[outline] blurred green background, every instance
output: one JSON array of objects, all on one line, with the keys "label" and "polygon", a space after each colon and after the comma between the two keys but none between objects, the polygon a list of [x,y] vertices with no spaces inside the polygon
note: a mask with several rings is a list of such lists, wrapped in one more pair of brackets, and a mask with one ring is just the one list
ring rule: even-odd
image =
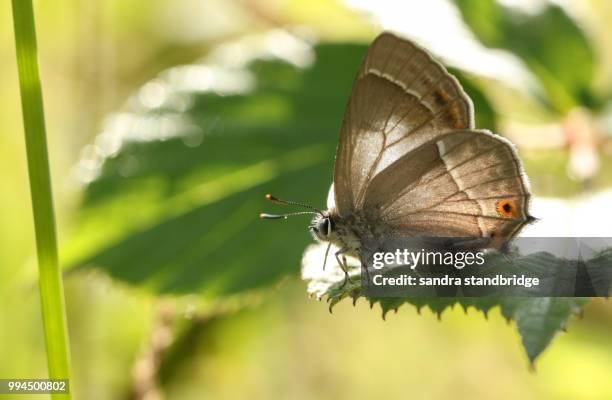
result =
[{"label": "blurred green background", "polygon": [[[446,310],[440,322],[434,313],[405,306],[385,321],[364,303],[340,302],[331,316],[326,305],[308,298],[299,276],[301,256],[310,239],[304,219],[268,224],[257,219],[258,212],[272,209],[262,198],[268,192],[322,207],[331,181],[334,149],[353,78],[369,42],[383,29],[392,29],[422,43],[451,67],[475,102],[477,126],[506,135],[518,145],[536,196],[533,214],[542,219],[529,233],[543,235],[609,236],[609,207],[612,201],[612,3],[602,0],[531,1],[441,0],[426,2],[299,0],[97,0],[35,1],[35,9],[56,207],[72,350],[74,396],[85,399],[387,398],[468,399],[612,399],[612,307],[605,300],[592,301],[538,359],[533,373],[514,327],[494,309],[486,318],[478,311]],[[10,6],[0,8],[0,251],[0,378],[46,377],[46,365],[38,294],[33,228],[21,119]]]}]

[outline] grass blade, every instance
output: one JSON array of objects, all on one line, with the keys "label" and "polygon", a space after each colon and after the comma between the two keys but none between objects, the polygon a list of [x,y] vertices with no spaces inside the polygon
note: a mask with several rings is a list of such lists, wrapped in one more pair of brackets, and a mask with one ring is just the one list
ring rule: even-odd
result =
[{"label": "grass blade", "polygon": [[[49,375],[50,379],[69,379],[69,350],[62,282],[59,268],[55,220],[53,205],[41,85],[38,68],[36,37],[32,4],[32,0],[13,0],[12,5],[18,68],[30,185],[34,219],[39,269],[39,281],[45,341],[47,353]],[[69,398],[69,395],[53,395],[53,398]]]}]

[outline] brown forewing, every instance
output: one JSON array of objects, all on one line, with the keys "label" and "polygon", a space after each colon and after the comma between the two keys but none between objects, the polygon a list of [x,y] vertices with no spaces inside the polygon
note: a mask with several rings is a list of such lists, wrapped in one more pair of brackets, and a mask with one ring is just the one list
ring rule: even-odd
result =
[{"label": "brown forewing", "polygon": [[473,128],[472,104],[457,81],[436,61],[425,51],[412,43],[388,33],[383,33],[374,42],[369,49],[354,84],[341,131],[334,169],[334,184],[336,208],[341,216],[346,216],[363,207],[368,187],[376,175],[401,157],[427,142],[452,130]]}]

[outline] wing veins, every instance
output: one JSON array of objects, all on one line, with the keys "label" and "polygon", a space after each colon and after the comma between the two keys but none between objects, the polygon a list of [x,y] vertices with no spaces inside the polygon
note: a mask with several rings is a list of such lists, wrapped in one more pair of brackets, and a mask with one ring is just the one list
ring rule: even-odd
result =
[{"label": "wing veins", "polygon": [[[384,69],[387,67],[389,58],[387,59],[387,63],[382,71],[379,71],[373,68],[368,71],[365,75],[369,74],[385,80],[390,83],[398,87],[406,94],[415,97],[420,103],[421,99],[432,92],[428,92],[425,96],[418,97],[408,91],[408,88],[421,77],[422,77],[427,65],[432,64],[436,64],[440,72],[444,72],[428,54],[426,53],[429,63],[422,63],[414,76],[409,82],[404,83],[397,79],[393,79],[393,77],[388,74],[384,73]],[[414,108],[414,106],[405,113],[392,129],[393,131]],[[404,70],[405,68],[412,59],[407,56],[400,71]],[[416,52],[416,47],[411,44],[411,55]]]},{"label": "wing veins", "polygon": [[[437,206],[443,203],[451,197],[457,194],[458,193],[464,193],[467,195],[465,192],[479,186],[500,181],[507,179],[516,178],[522,177],[522,175],[514,175],[512,176],[502,177],[487,181],[479,183],[463,189],[461,189],[458,191],[449,196],[445,197],[444,199],[437,203],[425,209],[420,210],[424,210],[432,208]],[[472,200],[469,198],[468,196],[468,200]]]},{"label": "wing veins", "polygon": [[[431,113],[432,117],[428,119],[415,128],[414,128],[407,132],[399,139],[389,145],[390,147],[399,142],[407,138],[411,134],[417,131],[447,111],[451,104],[454,104],[459,98],[454,98],[453,100],[446,104],[444,106],[441,110],[441,112],[435,113],[428,107],[426,107]],[[432,86],[429,91],[419,97],[418,98],[419,104],[425,104],[421,101],[428,96],[437,88],[436,84],[442,81],[438,79],[430,86]],[[406,112],[393,128],[394,129],[413,111],[415,107],[412,108]],[[405,93],[409,94],[405,89],[404,90]],[[419,77],[422,75],[420,73]]]},{"label": "wing veins", "polygon": [[[383,67],[383,71],[386,70],[391,59],[398,47],[401,41],[396,39],[394,45],[386,59]],[[372,73],[375,69],[370,67],[370,55],[368,52],[367,59],[367,63],[364,74],[362,79],[366,77],[368,74],[377,75]],[[377,106],[376,111],[373,115],[378,115],[381,108],[384,102],[380,101]],[[381,70],[380,74],[382,75],[383,73]]]},{"label": "wing veins", "polygon": [[[455,192],[436,203],[428,207],[424,208],[417,209],[408,213],[402,213],[401,216],[409,215],[436,207],[445,202],[450,198],[459,193],[464,193],[467,195],[466,191],[482,185],[488,184],[507,179],[522,177],[522,175],[513,175],[515,176],[510,176],[498,178],[484,182],[479,183],[475,185],[461,189]],[[467,200],[473,200],[468,197]],[[398,200],[396,199],[394,202]]]},{"label": "wing veins", "polygon": [[502,194],[504,195],[488,196],[489,197],[473,198],[462,199],[452,200],[448,200],[444,203],[451,203],[467,201],[487,200],[496,199],[500,199],[516,197],[529,197],[529,195],[525,194],[524,195],[510,194]]},{"label": "wing veins", "polygon": [[[382,208],[384,210],[392,206],[396,202],[403,196],[411,191],[415,189],[431,182],[447,174],[450,174],[450,172],[472,160],[483,155],[492,150],[500,146],[502,143],[494,146],[474,155],[449,169],[425,181],[420,181],[413,185],[407,187],[400,192],[398,194],[392,202]],[[484,170],[478,170],[460,177],[468,176],[474,173],[482,172]],[[492,166],[488,167],[484,169],[485,170],[501,164],[501,162]],[[463,143],[468,142],[467,141],[461,142]],[[460,192],[456,192],[455,194]]]},{"label": "wing veins", "polygon": [[447,214],[459,215],[463,216],[467,216],[479,218],[479,217],[488,219],[510,221],[521,221],[522,219],[509,218],[505,217],[485,215],[479,214],[464,213],[455,211],[439,211],[435,210],[423,211],[425,210],[420,210],[413,212],[408,213],[392,218],[387,219],[387,221],[393,221],[400,218],[403,218],[408,215],[412,215],[417,213],[442,214],[446,215]]},{"label": "wing veins", "polygon": [[[400,104],[400,102],[396,102],[392,110],[388,115],[384,125],[385,129],[383,129],[383,148],[371,166],[361,189],[358,195],[358,203],[361,202],[366,192],[374,172],[378,166],[384,152],[393,145],[387,146],[387,134],[395,129],[401,122],[408,115],[415,109],[415,105],[405,112],[398,122],[394,126],[391,130],[387,131],[385,130],[393,113]],[[417,97],[407,92],[407,87],[404,87],[394,79],[389,79],[383,72],[377,73],[367,72],[364,76],[370,74],[386,81],[397,87],[399,87],[405,95],[410,95],[416,98]],[[410,85],[416,81],[422,74],[426,67],[421,65],[418,72],[411,81]],[[377,108],[376,115],[379,112],[383,102],[380,102]],[[404,66],[408,63],[409,57],[407,57]],[[425,125],[425,123],[419,126],[418,129]],[[415,53],[413,48],[411,53],[411,54]],[[408,134],[414,132],[412,129]],[[418,98],[419,103],[422,98]],[[369,71],[375,71],[373,69]],[[386,69],[387,64],[385,66]]]},{"label": "wing veins", "polygon": [[416,132],[424,127],[429,124],[445,112],[448,111],[449,107],[455,103],[460,100],[460,98],[456,98],[449,102],[435,114],[432,115],[432,118],[428,119],[419,125],[411,129],[407,132],[400,138],[389,144],[387,148],[389,148],[395,145],[404,140],[408,139],[409,136],[415,132]]}]

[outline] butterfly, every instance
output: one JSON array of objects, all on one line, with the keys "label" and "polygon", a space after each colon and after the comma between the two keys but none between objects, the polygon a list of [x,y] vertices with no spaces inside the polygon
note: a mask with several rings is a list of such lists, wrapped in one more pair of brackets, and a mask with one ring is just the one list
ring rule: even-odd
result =
[{"label": "butterfly", "polygon": [[323,211],[308,205],[266,195],[271,202],[300,206],[310,210],[289,214],[260,214],[263,219],[286,218],[291,215],[314,214],[309,230],[316,240],[328,243],[325,260],[332,244],[338,248],[334,255],[345,274],[345,284],[348,278],[347,256],[355,257],[367,268],[373,251],[387,248],[396,238],[431,237],[483,238],[492,242],[511,239],[527,224],[535,219],[528,212],[530,193],[527,179],[515,148],[507,139],[482,129],[475,129],[472,102],[456,79],[425,50],[410,41],[385,31],[377,37],[369,48],[356,77],[341,129],[334,165],[333,181],[328,198],[328,209]]}]

